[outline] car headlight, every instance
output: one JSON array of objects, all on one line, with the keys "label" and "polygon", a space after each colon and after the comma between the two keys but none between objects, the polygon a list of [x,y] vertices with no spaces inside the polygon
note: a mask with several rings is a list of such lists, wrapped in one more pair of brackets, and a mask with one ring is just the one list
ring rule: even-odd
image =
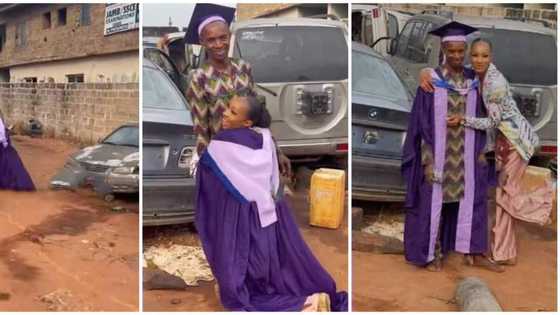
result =
[{"label": "car headlight", "polygon": [[112,173],[119,174],[123,175],[132,174],[135,172],[136,168],[137,167],[117,167],[112,170]]},{"label": "car headlight", "polygon": [[65,168],[69,168],[74,169],[72,168],[80,167],[80,163],[74,158],[70,157],[66,162],[64,166]]}]

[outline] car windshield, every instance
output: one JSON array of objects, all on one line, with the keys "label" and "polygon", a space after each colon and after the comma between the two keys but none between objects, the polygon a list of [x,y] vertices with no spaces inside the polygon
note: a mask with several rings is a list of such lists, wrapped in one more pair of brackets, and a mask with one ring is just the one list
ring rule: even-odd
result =
[{"label": "car windshield", "polygon": [[165,73],[154,68],[148,67],[143,67],[143,94],[142,101],[143,107],[147,107],[161,109],[172,109],[177,110],[186,109],[186,104],[184,99],[174,85],[172,81],[170,81]]},{"label": "car windshield", "polygon": [[484,28],[479,28],[482,34],[478,35],[490,40],[493,46],[493,59],[496,66],[504,75],[509,82],[516,84],[551,85],[557,85],[557,47],[555,37],[550,35],[522,31]]},{"label": "car windshield", "polygon": [[378,96],[392,100],[399,100],[408,101],[408,97],[406,89],[404,85],[395,72],[387,62],[381,58],[376,57],[369,54],[353,51],[352,56],[352,89],[355,91]]},{"label": "car windshield", "polygon": [[346,40],[342,29],[335,27],[301,26],[272,26],[270,27],[246,28],[236,31],[236,46],[234,50],[234,56],[248,61],[252,66],[253,75],[256,82],[262,83],[267,82],[337,81],[348,78],[347,70],[348,64]]},{"label": "car windshield", "polygon": [[139,143],[139,131],[138,127],[132,126],[122,127],[116,130],[103,141],[104,144],[111,144],[116,145],[129,146],[138,147]]}]

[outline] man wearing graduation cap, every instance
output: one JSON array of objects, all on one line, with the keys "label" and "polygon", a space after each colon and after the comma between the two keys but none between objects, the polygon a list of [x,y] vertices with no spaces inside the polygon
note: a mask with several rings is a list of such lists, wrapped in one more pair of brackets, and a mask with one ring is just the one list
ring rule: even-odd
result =
[{"label": "man wearing graduation cap", "polygon": [[484,108],[478,96],[478,82],[473,71],[463,66],[467,46],[466,36],[478,29],[456,22],[451,22],[430,32],[430,34],[440,37],[444,59],[443,64],[432,73],[435,89],[433,93],[418,88],[411,112],[403,153],[402,171],[407,187],[405,205],[407,209],[404,236],[405,254],[407,261],[420,266],[424,266],[433,271],[440,271],[443,266],[443,255],[452,250],[465,254],[465,262],[469,265],[480,265],[494,271],[503,271],[500,267],[494,264],[483,255],[487,252],[487,202],[488,174],[484,151],[486,136],[484,131],[467,128],[460,124],[461,116],[481,117],[485,116]]},{"label": "man wearing graduation cap", "polygon": [[[197,4],[187,36],[187,42],[194,43],[200,42],[206,49],[208,61],[194,72],[186,95],[193,108],[195,131],[198,135],[197,150],[201,157],[196,176],[196,213],[195,224],[208,262],[217,281],[220,300],[223,306],[229,311],[299,311],[304,310],[331,311],[348,311],[348,293],[337,291],[335,281],[320,264],[306,244],[292,215],[290,207],[277,193],[279,184],[275,150],[268,129],[253,129],[241,128],[221,130],[222,113],[227,109],[231,98],[237,95],[254,95],[250,64],[241,60],[228,58],[229,36],[228,24],[233,18],[234,9],[208,4]],[[233,113],[234,105],[228,112]]]},{"label": "man wearing graduation cap", "polygon": [[[194,127],[194,131],[197,135],[196,150],[199,157],[205,149],[209,142],[217,132],[221,129],[222,115],[228,107],[230,99],[235,95],[242,96],[250,95],[255,96],[254,83],[250,64],[243,60],[228,57],[230,42],[229,24],[234,20],[235,8],[206,3],[196,4],[185,38],[186,43],[191,44],[202,45],[205,49],[207,56],[204,64],[193,72],[192,77],[187,88],[186,97],[192,109]],[[289,176],[291,172],[289,159],[277,149],[281,171],[283,175]]]}]

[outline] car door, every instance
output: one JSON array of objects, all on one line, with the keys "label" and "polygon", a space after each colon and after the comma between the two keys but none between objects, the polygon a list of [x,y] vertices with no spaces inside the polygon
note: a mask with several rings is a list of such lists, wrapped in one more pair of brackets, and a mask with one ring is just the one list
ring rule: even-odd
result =
[{"label": "car door", "polygon": [[405,82],[410,92],[414,95],[418,84],[418,77],[420,70],[428,66],[430,62],[430,57],[432,53],[430,46],[425,45],[428,39],[428,32],[433,28],[433,23],[427,21],[417,20],[410,20],[405,26],[393,48],[393,56],[391,59],[397,71],[401,76]]},{"label": "car door", "polygon": [[417,32],[417,28],[421,26],[421,22],[416,20],[411,20],[404,26],[403,30],[396,40],[392,44],[391,51],[393,55],[390,59],[390,61],[400,76],[404,80],[406,85],[409,90],[413,91],[412,85],[413,87],[415,84],[415,80],[410,70],[412,62],[411,57],[411,48],[414,33]]},{"label": "car door", "polygon": [[409,60],[408,70],[410,75],[413,80],[410,81],[408,87],[411,92],[417,90],[419,73],[422,69],[429,66],[429,55],[431,52],[429,48],[428,50],[426,44],[428,33],[432,27],[432,23],[426,21],[422,21],[417,23],[408,46]]}]

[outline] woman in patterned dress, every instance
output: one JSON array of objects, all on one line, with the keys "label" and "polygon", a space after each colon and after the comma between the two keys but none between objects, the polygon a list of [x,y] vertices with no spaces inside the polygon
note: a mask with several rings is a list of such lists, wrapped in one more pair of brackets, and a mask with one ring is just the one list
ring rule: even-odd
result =
[{"label": "woman in patterned dress", "polygon": [[[489,116],[485,118],[465,117],[457,115],[448,117],[448,125],[462,124],[466,127],[483,130],[495,135],[495,141],[489,141],[488,151],[495,150],[497,170],[499,171],[498,184],[496,191],[496,216],[493,234],[492,254],[494,261],[506,265],[514,265],[517,261],[517,250],[514,225],[516,219],[543,225],[548,222],[552,208],[552,186],[548,183],[534,191],[524,193],[520,188],[521,180],[530,159],[538,146],[539,140],[535,130],[520,112],[514,99],[508,82],[503,75],[492,62],[492,46],[489,41],[479,38],[472,42],[470,54],[472,67],[480,81],[481,94]],[[427,92],[433,91],[431,80],[431,69],[423,69],[420,75],[420,86]]]}]

